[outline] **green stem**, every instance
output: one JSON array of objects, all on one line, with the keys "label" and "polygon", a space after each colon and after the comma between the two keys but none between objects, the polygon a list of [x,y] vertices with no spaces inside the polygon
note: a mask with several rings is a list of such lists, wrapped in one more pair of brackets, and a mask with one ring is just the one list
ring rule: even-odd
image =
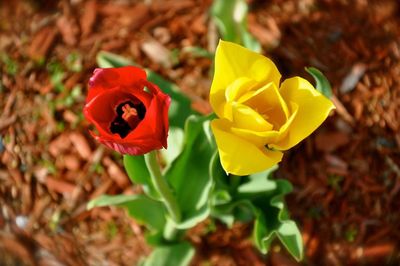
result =
[{"label": "green stem", "polygon": [[173,222],[169,219],[167,219],[166,226],[165,224],[163,235],[166,240],[168,240],[172,241],[176,240],[178,236],[179,230],[175,227],[174,222]]},{"label": "green stem", "polygon": [[165,178],[161,173],[159,165],[157,161],[156,152],[152,151],[144,155],[147,167],[150,173],[151,179],[154,186],[157,191],[160,195],[165,206],[169,214],[175,223],[179,223],[181,219],[181,215],[179,207],[175,198]]},{"label": "green stem", "polygon": [[235,175],[231,175],[229,176],[230,182],[230,184],[233,189],[236,190],[236,188],[240,185],[241,179],[243,177]]}]

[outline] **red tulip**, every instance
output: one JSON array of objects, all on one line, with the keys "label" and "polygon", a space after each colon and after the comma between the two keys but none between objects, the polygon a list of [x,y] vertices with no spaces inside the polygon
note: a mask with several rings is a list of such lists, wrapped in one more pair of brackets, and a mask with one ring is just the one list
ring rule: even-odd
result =
[{"label": "red tulip", "polygon": [[94,138],[108,147],[124,154],[137,155],[141,155],[156,149],[167,148],[168,124],[168,110],[170,103],[170,97],[162,92],[157,86],[151,83],[146,80],[146,72],[139,68],[131,66],[117,68],[100,68],[96,69],[89,81],[89,89],[84,110],[84,114],[87,120],[94,124],[98,131],[99,135],[92,134]]}]

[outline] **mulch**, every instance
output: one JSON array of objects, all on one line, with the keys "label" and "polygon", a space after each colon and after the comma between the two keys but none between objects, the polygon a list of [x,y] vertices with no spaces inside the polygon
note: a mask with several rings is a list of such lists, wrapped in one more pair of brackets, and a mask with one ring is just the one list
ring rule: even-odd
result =
[{"label": "mulch", "polygon": [[[184,51],[183,47],[196,46],[212,51],[218,40],[218,34],[209,17],[210,0],[154,1],[102,0],[46,1],[21,0],[0,2],[0,171],[0,265],[133,265],[152,250],[145,242],[142,227],[127,217],[124,211],[114,208],[99,208],[86,211],[86,202],[102,194],[139,193],[141,188],[131,185],[123,169],[120,156],[96,144],[88,133],[88,125],[82,116],[87,81],[96,65],[96,54],[100,51],[109,51],[126,57],[138,64],[150,68],[178,85],[192,101],[194,108],[205,113],[210,110],[207,99],[211,82],[210,73],[212,63],[209,58],[196,57]],[[325,73],[332,85],[336,110],[314,134],[286,154],[276,177],[289,179],[294,184],[294,191],[287,200],[290,213],[300,226],[306,247],[305,265],[400,265],[400,123],[400,4],[395,0],[329,0],[271,1],[251,0],[248,22],[249,30],[261,43],[266,54],[276,62],[284,77],[299,75],[312,79],[303,69],[308,66],[315,66]],[[211,221],[206,221],[191,232],[188,238],[199,250],[192,265],[298,265],[276,241],[269,255],[263,257],[253,248],[249,239],[251,225],[239,224],[230,230],[218,223],[209,231]]]}]

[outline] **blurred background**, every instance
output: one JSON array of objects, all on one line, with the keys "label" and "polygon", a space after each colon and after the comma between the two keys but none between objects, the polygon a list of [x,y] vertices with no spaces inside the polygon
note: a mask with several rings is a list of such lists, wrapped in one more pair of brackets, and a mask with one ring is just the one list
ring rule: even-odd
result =
[{"label": "blurred background", "polygon": [[194,229],[187,237],[198,249],[192,265],[400,265],[400,221],[400,2],[395,0],[275,0],[268,1],[156,0],[131,1],[75,0],[48,1],[43,0],[0,1],[0,265],[134,265],[151,250],[144,240],[143,229],[118,208],[98,208],[87,212],[86,203],[100,194],[139,193],[141,188],[131,185],[122,167],[121,156],[95,143],[88,133],[88,123],[83,119],[82,110],[87,90],[87,82],[99,60],[129,61],[152,70],[178,86],[191,99],[193,107],[201,113],[211,113],[207,100],[213,72],[212,65],[213,52],[220,37],[244,43],[272,58],[285,78],[298,75],[313,81],[303,68],[313,66],[321,70],[331,82],[336,110],[314,134],[286,154],[276,177],[289,179],[294,185],[294,191],[287,199],[289,210],[301,229],[306,250],[306,259],[301,263],[296,263],[277,242],[267,256],[262,256],[252,247],[249,234],[252,225],[240,224],[231,229],[209,220]]}]

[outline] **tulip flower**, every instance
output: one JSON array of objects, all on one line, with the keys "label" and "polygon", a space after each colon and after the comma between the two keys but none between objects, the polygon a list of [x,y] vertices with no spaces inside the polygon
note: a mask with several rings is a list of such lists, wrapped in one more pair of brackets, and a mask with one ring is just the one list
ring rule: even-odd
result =
[{"label": "tulip flower", "polygon": [[308,81],[300,77],[290,78],[280,83],[281,75],[271,60],[234,43],[220,41],[216,51],[215,66],[215,71],[210,93],[210,102],[218,118],[212,121],[211,125],[219,151],[221,163],[226,172],[237,175],[246,175],[265,170],[281,161],[284,152],[297,144],[316,130],[327,117],[334,106],[331,101],[318,92]]},{"label": "tulip flower", "polygon": [[168,110],[170,103],[170,97],[162,92],[157,86],[151,83],[146,80],[146,72],[139,68],[131,66],[117,68],[100,68],[96,69],[89,81],[89,89],[84,110],[84,114],[87,120],[93,124],[98,129],[99,135],[92,134],[96,140],[122,154],[137,155],[141,155],[153,150],[167,147],[168,123]]}]

